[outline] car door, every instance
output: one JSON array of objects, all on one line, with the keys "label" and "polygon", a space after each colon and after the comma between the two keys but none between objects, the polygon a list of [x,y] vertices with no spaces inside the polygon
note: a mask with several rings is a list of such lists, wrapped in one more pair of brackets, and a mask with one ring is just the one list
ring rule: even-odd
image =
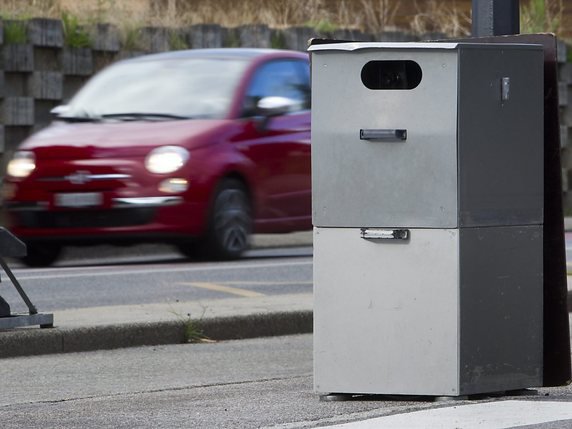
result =
[{"label": "car door", "polygon": [[[310,128],[310,90],[308,62],[301,59],[278,59],[264,63],[255,71],[247,88],[243,104],[243,117],[249,122],[250,137],[241,143],[240,149],[256,166],[254,176],[258,191],[256,196],[257,204],[256,211],[259,228],[271,230],[309,228],[311,223]],[[272,117],[266,120],[261,118],[256,108],[257,102],[266,97],[284,97],[294,101],[295,106],[286,114]]]}]

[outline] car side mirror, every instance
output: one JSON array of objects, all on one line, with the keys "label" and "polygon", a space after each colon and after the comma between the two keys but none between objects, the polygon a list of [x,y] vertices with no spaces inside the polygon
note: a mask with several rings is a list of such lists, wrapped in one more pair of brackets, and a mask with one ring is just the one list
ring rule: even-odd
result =
[{"label": "car side mirror", "polygon": [[257,110],[260,115],[267,117],[279,116],[299,109],[301,104],[299,101],[285,97],[275,96],[268,96],[270,97],[265,97],[259,100],[257,104]]},{"label": "car side mirror", "polygon": [[268,96],[260,99],[256,105],[256,109],[257,115],[260,119],[260,123],[258,125],[259,130],[265,130],[271,118],[289,113],[300,109],[301,105],[299,101],[285,97],[275,96]]}]

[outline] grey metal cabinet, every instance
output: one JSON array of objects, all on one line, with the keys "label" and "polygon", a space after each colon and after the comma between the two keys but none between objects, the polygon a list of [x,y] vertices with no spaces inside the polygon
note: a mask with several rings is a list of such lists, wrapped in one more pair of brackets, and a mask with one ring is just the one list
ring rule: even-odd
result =
[{"label": "grey metal cabinet", "polygon": [[314,389],[321,393],[415,394],[452,396],[542,386],[542,241],[543,203],[543,51],[535,45],[491,45],[444,43],[343,43],[311,46],[312,72],[312,158],[314,245]]},{"label": "grey metal cabinet", "polygon": [[[543,168],[542,159],[543,119],[543,73],[542,50],[528,45],[510,46],[436,43],[400,45],[362,44],[312,46],[312,125],[313,217],[315,225],[352,227],[373,226],[454,228],[464,226],[516,225],[542,222]],[[364,68],[373,63],[373,73],[384,74],[383,67],[389,64],[387,74],[404,75],[403,80],[408,79],[406,67],[408,62],[419,65],[420,81],[413,89],[369,89],[364,83]],[[360,136],[360,130],[387,132],[398,130],[406,132],[406,139],[368,139]],[[404,63],[404,71],[397,70],[396,64]]]}]

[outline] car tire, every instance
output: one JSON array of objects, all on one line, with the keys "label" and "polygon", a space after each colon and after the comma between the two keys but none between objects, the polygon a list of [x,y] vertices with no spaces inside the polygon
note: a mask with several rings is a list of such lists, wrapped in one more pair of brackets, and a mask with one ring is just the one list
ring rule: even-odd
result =
[{"label": "car tire", "polygon": [[19,259],[26,266],[35,268],[51,266],[59,257],[62,250],[61,246],[55,245],[33,245],[27,244],[27,255]]},{"label": "car tire", "polygon": [[207,233],[204,244],[208,257],[219,260],[227,260],[239,258],[245,250],[249,247],[253,221],[252,216],[252,210],[249,195],[245,186],[240,180],[228,178],[222,181],[217,188],[211,208]]}]

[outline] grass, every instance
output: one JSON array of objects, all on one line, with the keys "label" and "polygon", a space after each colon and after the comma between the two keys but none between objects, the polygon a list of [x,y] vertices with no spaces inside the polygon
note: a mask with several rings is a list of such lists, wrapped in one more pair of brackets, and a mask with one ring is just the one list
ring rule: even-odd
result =
[{"label": "grass", "polygon": [[62,12],[61,18],[63,26],[64,38],[64,42],[66,46],[78,48],[88,48],[92,46],[92,41],[89,33],[85,26],[81,25],[79,18],[67,12]]},{"label": "grass", "polygon": [[25,21],[17,20],[11,20],[4,22],[3,35],[4,39],[4,43],[9,44],[22,44],[27,42],[27,30],[26,26]]},{"label": "grass", "polygon": [[188,43],[183,37],[176,29],[172,29],[168,34],[168,38],[169,46],[171,50],[182,50],[187,49],[190,47]]},{"label": "grass", "polygon": [[285,38],[283,34],[278,32],[272,32],[271,37],[271,48],[278,49],[284,49],[286,46],[286,42]]},{"label": "grass", "polygon": [[211,343],[215,341],[206,336],[204,332],[200,326],[200,320],[202,320],[207,309],[203,306],[203,311],[201,316],[200,316],[199,320],[192,319],[191,314],[187,312],[186,316],[181,315],[180,313],[174,310],[171,310],[171,313],[184,324],[184,343]]},{"label": "grass", "polygon": [[200,327],[198,322],[192,320],[188,314],[188,318],[183,322],[185,323],[184,340],[187,343],[197,343],[212,342],[204,333]]},{"label": "grass", "polygon": [[520,24],[521,22],[521,33],[541,33],[546,32],[558,34],[563,32],[563,17],[564,9],[563,0],[529,0],[528,2],[521,5]]},{"label": "grass", "polygon": [[132,23],[128,22],[122,26],[120,34],[121,41],[121,45],[124,49],[134,51],[141,51],[145,48],[142,46],[141,29],[140,27]]},{"label": "grass", "polygon": [[322,35],[330,34],[337,30],[338,26],[330,21],[326,20],[321,20],[316,22],[310,21],[305,24],[307,26],[314,28],[315,31],[319,34],[324,34]]}]

